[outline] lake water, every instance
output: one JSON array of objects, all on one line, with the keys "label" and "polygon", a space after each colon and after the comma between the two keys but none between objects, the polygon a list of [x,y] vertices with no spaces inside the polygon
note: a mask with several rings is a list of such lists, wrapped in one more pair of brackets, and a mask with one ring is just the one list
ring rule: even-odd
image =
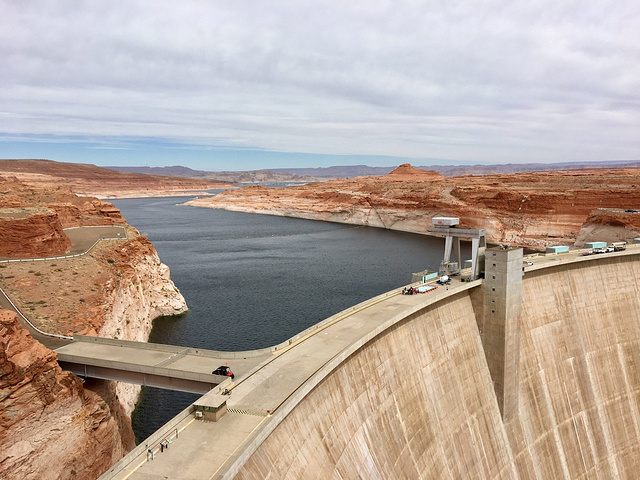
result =
[{"label": "lake water", "polygon": [[[442,239],[381,229],[281,217],[241,213],[178,205],[193,197],[173,197],[117,200],[112,202],[129,222],[152,241],[162,262],[170,267],[172,280],[184,296],[190,311],[181,317],[166,317],[155,320],[150,342],[228,351],[263,348],[279,343],[321,320],[369,298],[409,283],[412,273],[426,269],[437,269],[443,254],[444,243]],[[133,420],[134,430],[139,441],[147,437],[196,399],[196,395],[145,387]],[[464,246],[464,258],[470,258],[468,246]]]}]

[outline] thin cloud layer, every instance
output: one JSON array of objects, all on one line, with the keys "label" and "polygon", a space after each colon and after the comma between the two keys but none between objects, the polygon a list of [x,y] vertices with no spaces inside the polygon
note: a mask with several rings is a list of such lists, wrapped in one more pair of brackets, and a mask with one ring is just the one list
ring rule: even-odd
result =
[{"label": "thin cloud layer", "polygon": [[477,2],[322,2],[274,1],[216,2],[198,1],[71,2],[0,1],[0,131],[6,137],[26,135],[120,138],[153,138],[203,146],[250,148],[278,151],[349,155],[381,155],[459,160],[508,162],[640,159],[638,132],[640,125],[640,2],[528,2],[493,1]]}]

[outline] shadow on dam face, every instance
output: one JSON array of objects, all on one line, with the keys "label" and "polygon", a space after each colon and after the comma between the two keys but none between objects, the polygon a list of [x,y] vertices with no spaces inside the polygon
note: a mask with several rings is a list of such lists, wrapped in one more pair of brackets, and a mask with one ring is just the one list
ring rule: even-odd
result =
[{"label": "shadow on dam face", "polygon": [[245,479],[268,478],[479,478],[547,479],[570,478],[637,478],[640,462],[640,256],[634,255],[556,266],[526,273],[522,281],[522,305],[514,321],[518,321],[518,353],[511,377],[516,382],[506,394],[515,395],[514,411],[504,420],[486,355],[492,341],[483,340],[482,299],[478,287],[455,295],[415,313],[369,341],[335,368],[289,413],[240,468],[235,478]]}]

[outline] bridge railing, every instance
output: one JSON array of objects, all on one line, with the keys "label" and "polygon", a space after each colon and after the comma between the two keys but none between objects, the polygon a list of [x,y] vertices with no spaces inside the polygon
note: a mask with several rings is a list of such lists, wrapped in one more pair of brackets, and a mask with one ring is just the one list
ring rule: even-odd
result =
[{"label": "bridge railing", "polygon": [[377,302],[385,298],[396,295],[402,290],[403,286],[398,288],[381,294],[375,297],[366,300],[345,310],[339,312],[311,326],[283,342],[270,348],[270,352],[275,352],[284,348],[294,343],[298,340],[334,321],[341,316],[347,316],[352,312],[366,306]]},{"label": "bridge railing", "polygon": [[145,349],[157,351],[163,351],[176,354],[185,353],[189,355],[208,357],[240,358],[244,358],[262,356],[273,351],[274,347],[269,347],[256,350],[228,352],[203,349],[162,344],[150,343],[90,336],[82,335],[74,335],[73,340],[76,341],[96,343],[118,346],[129,346],[138,349]]},{"label": "bridge railing", "polygon": [[178,379],[189,380],[206,384],[217,384],[211,379],[218,377],[225,379],[228,377],[214,376],[210,374],[189,372],[178,369],[174,369],[149,365],[143,365],[131,362],[126,362],[114,360],[97,359],[93,358],[89,359],[86,356],[70,354],[62,352],[57,352],[59,361],[72,368],[70,364],[81,365],[87,365],[90,367],[99,367],[126,372],[136,373]]}]

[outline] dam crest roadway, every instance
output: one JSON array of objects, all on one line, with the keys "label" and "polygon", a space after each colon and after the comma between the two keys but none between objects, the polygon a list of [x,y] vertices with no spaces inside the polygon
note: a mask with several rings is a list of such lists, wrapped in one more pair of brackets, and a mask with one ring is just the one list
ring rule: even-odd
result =
[{"label": "dam crest roadway", "polygon": [[[265,465],[260,463],[260,455],[245,472],[245,465],[269,437],[308,396],[318,394],[318,388],[338,369],[352,361],[358,361],[358,353],[408,322],[418,321],[434,309],[464,300],[476,315],[487,317],[491,305],[482,307],[483,297],[481,292],[484,279],[465,282],[455,280],[448,286],[443,285],[425,294],[401,296],[401,290],[391,291],[328,318],[275,347],[252,352],[195,352],[193,362],[199,362],[201,373],[205,378],[217,365],[228,363],[236,375],[236,380],[226,379],[156,432],[103,475],[101,479],[149,479],[158,478],[187,479],[242,478],[263,478]],[[486,400],[480,408],[491,411],[489,416],[499,423],[512,421],[518,410],[518,366],[514,372],[512,363],[519,364],[519,347],[509,345],[511,322],[517,315],[511,315],[507,306],[506,323],[501,330],[480,319],[473,325],[475,340],[471,340],[473,350],[484,349],[475,342],[482,342],[485,351],[478,374],[484,383],[493,384],[499,402]],[[525,278],[530,274],[535,281],[541,281],[545,273],[566,269],[598,268],[599,263],[639,262],[640,248],[631,245],[627,250],[604,255],[580,256],[580,251],[560,255],[528,257],[533,265],[522,264],[522,253],[508,260]],[[165,353],[165,360],[157,358],[153,368],[176,366],[189,355],[188,349],[173,347],[175,351]],[[380,376],[392,376],[395,383],[402,375],[402,367],[383,361],[376,368]],[[485,469],[495,468],[492,463],[506,462],[514,467],[514,459],[487,460],[487,452],[483,446],[479,452]],[[447,351],[462,340],[441,337],[439,349]],[[313,473],[316,460],[305,457],[306,468]],[[322,406],[318,405],[318,418],[308,419],[315,424],[322,421]],[[336,390],[326,395],[339,398],[347,394]],[[513,295],[512,289],[505,285],[506,296]],[[59,349],[60,354],[74,347],[70,345]],[[379,399],[381,409],[386,404],[384,396]],[[497,333],[491,338],[490,327]],[[433,325],[436,330],[447,325]],[[352,379],[356,384],[364,379]],[[483,477],[479,470],[476,478]],[[490,428],[503,428],[497,424]],[[458,464],[452,468],[465,468]],[[409,346],[395,345],[401,349]]]}]

